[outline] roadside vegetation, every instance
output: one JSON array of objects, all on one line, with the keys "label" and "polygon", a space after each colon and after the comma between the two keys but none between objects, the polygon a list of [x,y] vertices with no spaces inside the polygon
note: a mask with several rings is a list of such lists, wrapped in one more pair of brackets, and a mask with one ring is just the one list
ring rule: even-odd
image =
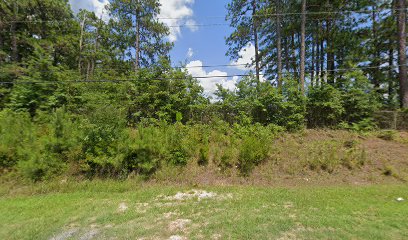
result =
[{"label": "roadside vegetation", "polygon": [[[285,4],[281,1],[232,1],[227,6],[227,19],[234,31],[227,37],[228,55],[233,61],[239,58],[240,51],[250,43],[258,48],[253,62],[248,67],[254,66],[255,70],[241,76],[234,89],[226,89],[219,84],[215,92],[206,94],[202,85],[206,78],[195,78],[190,75],[186,66],[175,67],[169,56],[173,45],[168,38],[170,28],[158,19],[160,12],[160,1],[138,1],[133,4],[122,0],[110,0],[106,8],[107,20],[83,9],[75,16],[66,0],[23,1],[0,1],[0,171],[3,178],[37,182],[64,176],[88,179],[101,178],[125,179],[134,176],[148,180],[165,176],[161,171],[175,172],[194,166],[217,169],[223,173],[249,178],[256,168],[272,162],[284,166],[287,172],[299,173],[306,169],[310,171],[334,173],[342,167],[351,171],[362,168],[379,160],[366,153],[370,151],[357,136],[339,140],[342,133],[333,133],[333,139],[324,138],[319,141],[290,140],[290,134],[301,134],[307,129],[345,130],[360,134],[378,130],[374,115],[379,110],[398,111],[402,123],[407,117],[407,88],[406,70],[405,51],[400,51],[406,40],[403,26],[406,16],[404,1],[358,1],[317,3],[313,1],[289,2]],[[284,12],[306,12],[305,5],[311,5],[310,12],[300,19]],[[380,139],[395,142],[393,132],[383,132]],[[270,13],[283,13],[282,18],[272,19],[282,24],[270,24]],[[393,164],[387,162],[389,175],[394,176]],[[334,21],[331,9],[342,12]],[[374,20],[366,20],[366,14],[372,14]],[[388,12],[380,9],[397,9]],[[305,24],[306,20],[317,24]]]},{"label": "roadside vegetation", "polygon": [[[304,0],[300,1],[231,0],[227,7],[226,19],[233,31],[226,39],[230,64],[202,66],[207,68],[232,67],[249,69],[248,73],[230,76],[191,76],[187,62],[176,67],[169,57],[174,43],[170,41],[170,27],[160,20],[160,0],[109,0],[103,17],[82,9],[75,16],[67,0],[0,0],[0,239],[172,239],[408,239],[408,186],[408,88],[406,50],[406,0],[365,1],[361,0],[341,1]],[[244,66],[239,64],[243,50],[255,48],[253,60]],[[208,85],[220,78],[235,82],[235,86],[212,85],[213,92],[208,92]],[[207,25],[222,27],[224,23]]]}]

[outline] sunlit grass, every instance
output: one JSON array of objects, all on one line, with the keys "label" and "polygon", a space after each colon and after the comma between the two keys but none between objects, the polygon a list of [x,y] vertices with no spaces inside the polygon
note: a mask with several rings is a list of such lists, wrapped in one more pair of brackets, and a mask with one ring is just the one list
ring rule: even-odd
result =
[{"label": "sunlit grass", "polygon": [[343,239],[408,239],[408,202],[398,202],[395,198],[402,197],[407,199],[408,185],[392,185],[357,187],[347,186],[317,187],[275,188],[243,186],[195,188],[217,194],[200,200],[196,197],[179,200],[170,198],[179,192],[192,194],[191,188],[170,186],[143,186],[135,182],[115,182],[85,182],[60,184],[37,186],[19,192],[1,191],[5,194],[0,199],[0,239],[48,239],[55,237],[62,239],[139,239],[168,239],[172,236],[185,237],[189,239]]}]

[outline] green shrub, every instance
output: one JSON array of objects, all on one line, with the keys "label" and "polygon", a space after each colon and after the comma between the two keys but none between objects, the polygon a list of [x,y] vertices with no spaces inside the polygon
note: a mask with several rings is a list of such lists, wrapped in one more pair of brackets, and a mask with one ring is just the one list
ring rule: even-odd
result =
[{"label": "green shrub", "polygon": [[398,177],[398,175],[397,171],[394,166],[390,165],[385,165],[387,166],[384,166],[383,170],[383,174],[386,176]]},{"label": "green shrub", "polygon": [[37,126],[33,124],[28,113],[20,112],[14,112],[7,109],[0,112],[0,169],[5,168],[13,168],[18,162],[20,158],[19,153],[19,149],[24,149],[29,147],[36,139]]},{"label": "green shrub", "polygon": [[0,171],[3,167],[3,169],[8,169],[16,165],[17,162],[16,149],[10,146],[2,145],[0,145]]},{"label": "green shrub", "polygon": [[120,156],[124,155],[119,151],[119,145],[127,140],[128,136],[125,132],[125,122],[121,110],[108,106],[104,108],[97,110],[86,119],[82,119],[79,123],[79,132],[80,130],[79,143],[81,144],[84,157],[81,161],[81,168],[87,175],[91,176],[98,175],[102,176],[106,175],[113,176],[122,170],[119,169],[123,157]]},{"label": "green shrub", "polygon": [[338,80],[338,87],[342,92],[342,98],[343,106],[345,110],[342,119],[346,122],[350,124],[357,123],[355,124],[363,125],[371,121],[374,112],[378,110],[381,106],[379,99],[378,93],[374,89],[370,82],[365,75],[362,70],[354,70],[347,73],[342,77],[344,78]]},{"label": "green shrub", "polygon": [[342,97],[341,92],[332,86],[328,84],[323,84],[323,86],[316,86],[309,89],[307,103],[307,119],[309,127],[323,127],[334,126],[338,124],[341,119],[344,109],[342,105]]},{"label": "green shrub", "polygon": [[188,156],[185,150],[181,147],[178,148],[170,150],[170,163],[176,166],[183,166],[187,165],[188,160]]},{"label": "green shrub", "polygon": [[127,173],[131,173],[133,172],[140,175],[149,176],[155,172],[159,168],[160,164],[160,155],[154,149],[144,148],[133,149],[128,151],[125,156],[122,163],[122,167],[126,170]]},{"label": "green shrub", "polygon": [[209,163],[209,146],[207,145],[203,146],[202,145],[199,149],[199,155],[198,160],[197,162],[199,166],[207,166]]},{"label": "green shrub", "polygon": [[258,138],[251,136],[244,138],[242,142],[242,145],[239,146],[238,167],[242,175],[247,176],[249,175],[255,166],[262,162],[267,158],[270,146],[265,142]]},{"label": "green shrub", "polygon": [[388,141],[392,141],[396,139],[397,137],[397,132],[393,130],[383,130],[385,131],[380,131],[377,135],[378,138]]},{"label": "green shrub", "polygon": [[361,121],[350,124],[343,122],[338,125],[339,128],[362,133],[373,131],[377,129],[377,127],[375,121],[371,118],[367,118],[362,120]]},{"label": "green shrub", "polygon": [[216,160],[217,164],[223,172],[230,168],[237,167],[237,155],[239,154],[239,150],[236,148],[231,146],[229,147],[225,147],[222,152],[221,156]]},{"label": "green shrub", "polygon": [[58,174],[63,173],[65,169],[66,165],[61,159],[59,159],[58,155],[54,155],[47,153],[43,151],[39,151],[35,149],[27,149],[23,156],[24,160],[20,160],[17,165],[17,168],[22,175],[28,179],[35,181],[40,181],[52,178]]},{"label": "green shrub", "polygon": [[167,125],[159,127],[149,126],[140,126],[135,130],[131,130],[131,133],[128,139],[122,142],[119,151],[125,153],[120,166],[125,170],[126,174],[135,173],[139,175],[148,176],[152,175],[161,166],[162,162],[170,161],[171,155],[166,135]]}]

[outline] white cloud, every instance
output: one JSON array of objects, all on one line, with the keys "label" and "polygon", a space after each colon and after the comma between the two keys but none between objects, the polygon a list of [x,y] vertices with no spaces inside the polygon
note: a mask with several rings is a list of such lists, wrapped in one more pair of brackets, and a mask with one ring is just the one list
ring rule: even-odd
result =
[{"label": "white cloud", "polygon": [[194,54],[194,52],[192,48],[189,48],[186,55],[188,59],[192,58]]},{"label": "white cloud", "polygon": [[[233,68],[244,71],[248,71],[250,70],[255,71],[255,67],[251,65],[254,62],[255,58],[255,46],[251,43],[249,42],[246,46],[239,51],[238,55],[240,56],[238,60],[231,62],[231,65],[235,65],[237,66],[233,66]],[[262,71],[261,70],[260,77],[260,81],[265,83],[266,79],[262,73]]]},{"label": "white cloud", "polygon": [[192,5],[194,4],[194,0],[160,0],[161,6],[161,11],[159,17],[162,22],[168,26],[170,26],[170,34],[169,38],[172,42],[176,41],[181,34],[181,29],[180,25],[186,25],[191,31],[195,31],[198,29],[197,26],[193,26],[197,23],[192,19],[194,13],[192,9]]},{"label": "white cloud", "polygon": [[105,8],[106,5],[109,4],[109,0],[69,0],[70,3],[72,8],[75,13],[79,12],[80,9],[84,9],[95,12],[96,16],[104,18],[108,17],[107,16]]},{"label": "white cloud", "polygon": [[[253,70],[253,67],[250,66],[251,65],[255,58],[255,47],[252,43],[248,43],[245,47],[240,50],[238,54],[240,56],[238,60],[232,62],[231,64],[233,65],[237,65],[238,66],[234,66],[234,68],[245,71],[246,70]],[[248,65],[250,65],[249,66],[245,66]]]},{"label": "white cloud", "polygon": [[204,94],[208,96],[212,96],[217,89],[217,84],[221,84],[225,88],[231,90],[235,90],[235,84],[239,81],[238,77],[229,78],[221,76],[227,76],[229,73],[218,70],[214,70],[210,72],[207,72],[204,70],[202,61],[196,60],[197,61],[192,61],[186,65],[188,72],[194,77],[207,77],[198,79],[201,85],[204,89]]}]

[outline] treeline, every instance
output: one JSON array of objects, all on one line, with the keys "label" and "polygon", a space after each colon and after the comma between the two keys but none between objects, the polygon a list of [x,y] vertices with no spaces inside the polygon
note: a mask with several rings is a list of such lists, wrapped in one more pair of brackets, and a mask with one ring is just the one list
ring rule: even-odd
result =
[{"label": "treeline", "polygon": [[[404,57],[397,44],[401,42],[401,20],[406,12],[388,2],[372,2],[375,6],[359,1],[335,1],[326,4],[307,2],[306,9],[317,13],[298,15],[302,6],[295,2],[251,1],[232,1],[227,18],[237,30],[227,40],[231,50],[227,53],[234,59],[242,48],[252,41],[258,50],[254,62],[256,71],[239,81],[234,92],[218,87],[213,99],[204,96],[202,87],[184,68],[172,68],[169,55],[172,45],[168,40],[169,29],[157,19],[160,9],[159,0],[141,0],[132,2],[121,0],[111,0],[105,11],[110,16],[108,20],[84,10],[74,15],[67,0],[31,0],[11,1],[3,0],[0,4],[0,171],[20,174],[34,180],[41,180],[63,173],[91,176],[125,177],[134,173],[149,177],[165,165],[180,167],[192,162],[204,166],[210,162],[221,169],[238,168],[243,175],[248,175],[253,167],[268,159],[269,147],[277,133],[284,131],[296,131],[305,127],[326,127],[361,130],[374,129],[373,113],[380,109],[398,109],[403,95],[403,74],[395,69]],[[376,16],[373,22],[362,17],[368,10]],[[369,27],[375,22],[375,35]],[[261,71],[266,75],[261,80]]]},{"label": "treeline", "polygon": [[406,48],[406,17],[407,5],[406,0],[376,0],[328,1],[302,0],[298,1],[284,0],[232,0],[228,7],[228,15],[226,19],[235,30],[227,39],[227,43],[230,47],[227,54],[233,59],[238,59],[241,49],[251,43],[255,48],[253,63],[258,81],[260,73],[264,73],[266,78],[279,88],[284,85],[286,76],[298,80],[300,91],[305,92],[310,87],[328,84],[335,86],[343,82],[347,73],[360,68],[379,95],[379,101],[387,108],[408,107],[408,90]]}]

